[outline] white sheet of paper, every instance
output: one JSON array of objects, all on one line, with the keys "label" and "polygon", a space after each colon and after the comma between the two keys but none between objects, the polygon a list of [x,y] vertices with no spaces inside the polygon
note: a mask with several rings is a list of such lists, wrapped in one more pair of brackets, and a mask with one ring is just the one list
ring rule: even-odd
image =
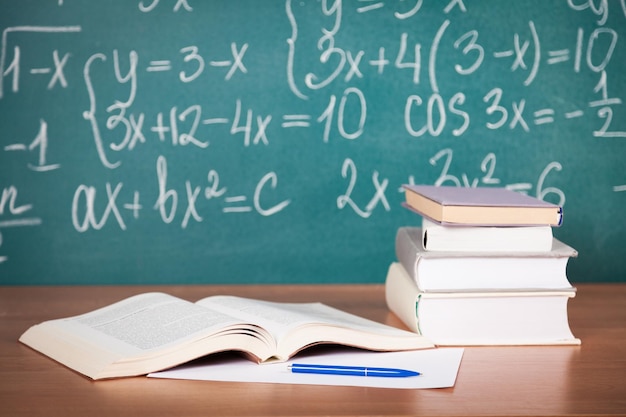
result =
[{"label": "white sheet of paper", "polygon": [[[156,378],[221,381],[298,384],[370,387],[408,389],[443,388],[454,386],[464,350],[460,348],[437,348],[433,349],[399,352],[373,352],[349,350],[332,350],[328,352],[309,354],[302,352],[288,362],[257,364],[239,356],[233,355],[216,356],[168,370],[147,375]],[[318,364],[397,368],[413,370],[421,373],[421,376],[399,378],[304,374],[291,373],[288,369],[289,363],[309,363]]]}]

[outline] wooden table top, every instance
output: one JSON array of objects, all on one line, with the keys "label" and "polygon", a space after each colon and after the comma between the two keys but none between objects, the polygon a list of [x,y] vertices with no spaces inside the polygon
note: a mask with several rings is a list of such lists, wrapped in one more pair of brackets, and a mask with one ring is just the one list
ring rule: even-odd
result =
[{"label": "wooden table top", "polygon": [[163,291],[193,301],[213,294],[231,294],[277,301],[304,302],[319,301],[365,317],[399,327],[405,327],[386,309],[383,285],[265,285],[233,286],[98,286],[62,287],[0,287],[0,416],[96,416],[100,415],[129,416],[214,416],[392,415],[626,415],[626,284],[580,284],[577,296],[569,304],[570,323],[575,336],[582,339],[582,346],[513,347],[467,347],[454,388],[421,390],[397,390],[368,388],[162,380],[142,377],[94,382],[64,367],[17,342],[18,336],[30,326],[45,320],[80,314],[114,302],[131,295],[154,290]]}]

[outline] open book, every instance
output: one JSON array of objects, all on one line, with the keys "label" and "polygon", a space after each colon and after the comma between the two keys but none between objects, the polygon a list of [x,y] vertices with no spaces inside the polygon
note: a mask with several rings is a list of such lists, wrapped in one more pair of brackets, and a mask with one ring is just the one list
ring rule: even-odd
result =
[{"label": "open book", "polygon": [[163,293],[148,293],[134,296],[97,310],[75,317],[47,321],[29,328],[18,340],[72,369],[94,379],[98,379],[141,375],[169,368],[212,353],[230,350],[240,351],[256,362],[284,361],[306,347],[318,344],[338,344],[379,351],[399,351],[433,347],[430,341],[419,335],[362,318],[319,303],[277,303],[230,296],[211,296],[194,303]]}]

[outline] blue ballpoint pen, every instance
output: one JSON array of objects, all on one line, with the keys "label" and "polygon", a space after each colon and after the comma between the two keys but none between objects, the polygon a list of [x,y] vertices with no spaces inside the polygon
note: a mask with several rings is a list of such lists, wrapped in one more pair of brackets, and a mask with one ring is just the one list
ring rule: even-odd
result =
[{"label": "blue ballpoint pen", "polygon": [[409,370],[394,368],[369,367],[353,366],[324,365],[295,363],[288,366],[289,370],[293,373],[322,374],[333,375],[361,376],[374,377],[408,377],[422,375],[418,372]]}]

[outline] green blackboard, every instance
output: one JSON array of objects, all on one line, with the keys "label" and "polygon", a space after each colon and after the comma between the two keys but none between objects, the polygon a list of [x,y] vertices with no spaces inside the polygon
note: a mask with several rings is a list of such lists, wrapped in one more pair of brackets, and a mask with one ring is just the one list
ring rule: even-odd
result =
[{"label": "green blackboard", "polygon": [[464,186],[504,186],[563,205],[565,216],[555,235],[580,251],[567,269],[571,282],[605,282],[626,280],[626,76],[626,8],[618,1],[369,1],[224,1],[168,0],[108,1],[50,0],[0,2],[0,284],[286,283],[383,282],[388,264],[394,260],[394,237],[398,226],[419,225],[419,218],[401,207],[403,182]]}]

